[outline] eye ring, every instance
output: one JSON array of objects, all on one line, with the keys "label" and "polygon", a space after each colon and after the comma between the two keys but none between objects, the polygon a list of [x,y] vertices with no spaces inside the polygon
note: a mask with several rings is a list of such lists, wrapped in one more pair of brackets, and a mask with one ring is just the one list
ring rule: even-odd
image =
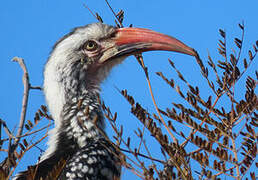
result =
[{"label": "eye ring", "polygon": [[94,41],[92,40],[90,40],[86,42],[84,46],[84,48],[88,51],[94,51],[98,48],[98,44]]}]

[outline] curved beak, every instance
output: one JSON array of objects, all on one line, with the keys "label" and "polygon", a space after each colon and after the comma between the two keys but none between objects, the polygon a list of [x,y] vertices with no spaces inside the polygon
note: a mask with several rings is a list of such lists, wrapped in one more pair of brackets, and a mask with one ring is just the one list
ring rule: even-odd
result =
[{"label": "curved beak", "polygon": [[137,54],[143,52],[157,50],[172,51],[181,53],[193,56],[197,55],[196,51],[192,48],[186,45],[182,42],[170,36],[159,33],[148,29],[138,28],[118,28],[113,35],[114,35],[111,39],[111,40],[113,44],[114,42],[113,47],[109,48],[106,49],[108,54],[105,58],[101,59],[101,62],[104,62],[109,59],[122,56],[128,56]]}]

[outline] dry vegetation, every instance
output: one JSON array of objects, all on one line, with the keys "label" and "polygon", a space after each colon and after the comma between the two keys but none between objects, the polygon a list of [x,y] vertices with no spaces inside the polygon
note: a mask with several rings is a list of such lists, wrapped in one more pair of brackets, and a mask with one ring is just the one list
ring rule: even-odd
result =
[{"label": "dry vegetation", "polygon": [[[135,140],[123,135],[123,128],[127,125],[118,126],[116,120],[119,113],[114,113],[102,102],[102,107],[106,118],[114,129],[114,146],[121,151],[121,163],[140,178],[145,179],[197,179],[222,179],[227,178],[239,179],[246,178],[256,180],[258,162],[256,157],[257,153],[257,97],[255,93],[258,76],[258,72],[246,72],[256,57],[258,50],[258,40],[254,45],[248,44],[249,49],[249,57],[244,58],[240,56],[243,52],[244,24],[238,24],[242,33],[240,38],[234,38],[235,45],[226,44],[227,35],[223,30],[219,30],[221,37],[218,44],[219,61],[209,56],[203,61],[200,57],[196,57],[196,62],[200,68],[200,74],[211,90],[208,98],[203,98],[202,92],[206,90],[189,82],[171,60],[168,60],[172,68],[177,74],[181,82],[180,83],[166,76],[166,72],[156,72],[161,81],[167,82],[167,88],[172,88],[185,103],[173,102],[171,106],[160,110],[153,96],[151,83],[146,66],[141,55],[137,55],[136,58],[142,68],[149,86],[150,92],[156,111],[152,113],[146,109],[126,90],[121,90],[120,93],[131,106],[130,112],[143,124],[144,128],[136,128],[135,132],[141,145],[136,145]],[[4,120],[0,122],[1,137],[4,133],[9,137],[6,139],[0,138],[0,148],[2,156],[7,157],[1,164],[0,179],[5,179],[12,176],[13,171],[19,163],[25,153],[30,153],[29,149],[33,148],[47,136],[48,127],[54,123],[43,104],[36,114],[33,122],[24,118],[20,125],[25,127],[26,131],[21,130],[15,135],[11,133]],[[144,131],[148,131],[153,136],[152,140],[160,145],[159,158],[151,156],[152,148],[146,144]],[[115,14],[117,26],[121,27],[124,15],[123,10]],[[25,99],[31,89],[36,89],[29,85],[27,77],[28,86],[25,92]],[[39,132],[45,132],[36,141],[32,138]],[[37,128],[39,123],[43,118],[45,122],[45,127]],[[240,87],[239,80],[244,78],[245,87]],[[101,17],[97,14],[91,13],[101,22]],[[184,132],[176,130],[180,127],[186,129]],[[25,80],[26,85],[26,68],[24,64]],[[236,96],[239,91],[242,96]],[[22,59],[15,59],[21,63]]]}]

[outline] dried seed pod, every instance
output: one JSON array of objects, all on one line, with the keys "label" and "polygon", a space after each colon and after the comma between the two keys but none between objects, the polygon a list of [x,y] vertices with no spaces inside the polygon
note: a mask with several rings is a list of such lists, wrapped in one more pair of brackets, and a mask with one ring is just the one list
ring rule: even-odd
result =
[{"label": "dried seed pod", "polygon": [[96,12],[96,17],[99,22],[103,23],[104,22],[100,15],[97,13]]},{"label": "dried seed pod", "polygon": [[225,32],[221,29],[219,29],[219,32],[222,37],[225,38]]}]

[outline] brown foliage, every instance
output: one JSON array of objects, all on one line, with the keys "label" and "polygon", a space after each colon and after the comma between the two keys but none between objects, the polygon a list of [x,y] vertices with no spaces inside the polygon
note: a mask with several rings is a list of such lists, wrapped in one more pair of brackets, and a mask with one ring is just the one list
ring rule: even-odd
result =
[{"label": "brown foliage", "polygon": [[[120,113],[112,113],[110,109],[102,102],[102,108],[106,117],[114,131],[115,147],[121,151],[121,164],[142,179],[194,179],[194,177],[213,179],[219,179],[223,177],[228,177],[236,179],[241,179],[244,177],[249,177],[254,180],[256,176],[255,172],[250,172],[250,167],[253,166],[257,167],[257,163],[254,165],[256,159],[257,151],[257,133],[255,130],[258,124],[256,111],[258,103],[255,91],[258,77],[258,73],[253,74],[249,73],[245,80],[245,87],[238,87],[238,82],[244,75],[257,55],[258,49],[258,40],[248,52],[248,57],[244,58],[240,58],[243,47],[244,32],[245,28],[244,24],[239,24],[239,27],[242,32],[241,38],[234,38],[236,49],[230,52],[226,43],[227,36],[224,30],[219,30],[221,37],[218,43],[218,51],[221,56],[219,60],[215,60],[209,54],[205,62],[197,55],[196,62],[199,66],[201,75],[209,87],[211,92],[208,98],[203,98],[202,93],[203,89],[190,83],[170,59],[169,62],[172,68],[177,74],[179,79],[184,84],[181,85],[173,79],[167,77],[165,72],[158,72],[156,73],[164,82],[168,84],[168,88],[172,88],[185,103],[173,102],[171,106],[161,109],[157,105],[152,92],[152,88],[148,73],[148,69],[145,65],[141,55],[137,55],[136,58],[142,68],[150,89],[152,99],[156,112],[151,112],[138,102],[126,89],[120,91],[121,94],[130,105],[130,112],[134,116],[141,122],[144,128],[137,127],[134,132],[139,139],[140,145],[135,147],[134,140],[130,137],[124,137],[123,132],[123,128],[126,124],[119,127],[116,122]],[[47,128],[52,124],[52,119],[45,106],[42,106],[35,114],[34,122],[27,120],[25,124],[26,131],[18,137],[12,134],[2,119],[1,124],[9,138],[0,140],[1,147],[5,143],[12,145],[12,140],[22,138],[21,142],[18,141],[19,148],[9,149],[1,149],[1,152],[6,153],[6,159],[1,163],[0,174],[0,179],[5,179],[11,176],[13,171],[19,163],[24,154],[34,147],[48,135],[38,138],[36,142],[32,143],[30,136]],[[151,135],[154,141],[159,144],[161,152],[161,156],[157,158],[152,157],[151,152],[151,147],[146,144],[144,131],[148,131]],[[116,19],[115,22],[118,27],[123,27],[124,12],[121,10],[116,14],[110,5],[108,4]],[[42,118],[49,121],[48,125],[42,128],[34,130]],[[50,179],[56,176],[60,171],[57,167],[49,176]],[[91,12],[99,21],[104,22],[98,13],[95,14]],[[244,97],[236,97],[236,91],[241,91]],[[178,131],[178,126],[190,130],[188,131]],[[228,99],[230,103],[224,103],[225,99]],[[31,87],[29,89],[41,89]],[[207,62],[208,67],[204,66]],[[195,166],[191,166],[194,162]],[[147,152],[146,154],[140,152]],[[33,168],[31,174],[33,175]]]}]

